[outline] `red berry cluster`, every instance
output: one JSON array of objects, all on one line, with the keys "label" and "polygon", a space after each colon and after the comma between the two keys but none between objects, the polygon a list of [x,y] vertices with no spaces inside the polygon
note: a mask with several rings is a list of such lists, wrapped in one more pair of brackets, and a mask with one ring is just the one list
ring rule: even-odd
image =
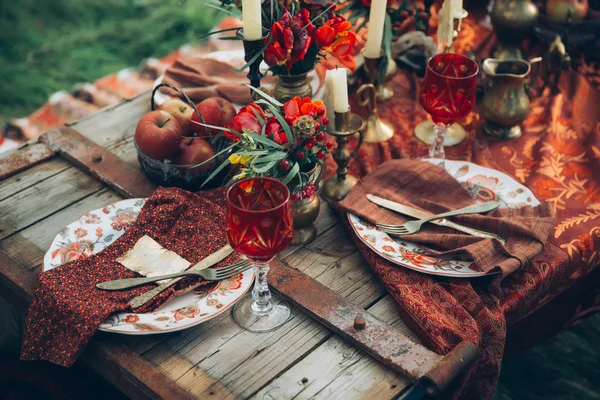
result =
[{"label": "red berry cluster", "polygon": [[315,190],[314,182],[310,182],[304,186],[300,191],[296,190],[291,193],[290,198],[293,200],[297,200],[310,198],[313,194]]}]

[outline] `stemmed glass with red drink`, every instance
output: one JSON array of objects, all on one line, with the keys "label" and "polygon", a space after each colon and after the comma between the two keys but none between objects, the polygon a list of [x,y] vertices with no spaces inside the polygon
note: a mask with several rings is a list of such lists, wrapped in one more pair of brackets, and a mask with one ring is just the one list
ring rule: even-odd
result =
[{"label": "stemmed glass with red drink", "polygon": [[475,103],[476,89],[476,78],[478,71],[478,64],[469,58],[458,54],[448,53],[442,53],[430,58],[427,64],[427,69],[419,98],[422,106],[432,117],[435,127],[435,139],[429,153],[429,158],[445,158],[443,142],[449,126],[459,119],[468,115],[472,110]]},{"label": "stemmed glass with red drink", "polygon": [[269,269],[269,263],[277,254],[288,246],[293,236],[293,225],[290,204],[290,193],[286,185],[274,179],[261,177],[243,179],[233,184],[226,195],[226,231],[228,240],[233,249],[246,256],[253,264],[255,275],[255,281],[251,296],[247,296],[236,304],[233,309],[234,320],[243,327],[251,331],[262,332],[274,329],[286,322],[290,315],[290,310],[287,304],[279,297],[271,295],[267,282],[267,273]]}]

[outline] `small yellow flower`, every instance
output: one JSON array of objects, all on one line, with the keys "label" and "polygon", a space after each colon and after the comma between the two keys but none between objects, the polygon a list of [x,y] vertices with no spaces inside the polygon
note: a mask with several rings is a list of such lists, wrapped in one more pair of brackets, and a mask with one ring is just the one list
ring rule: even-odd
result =
[{"label": "small yellow flower", "polygon": [[240,164],[245,165],[247,165],[249,161],[250,161],[254,158],[253,157],[248,155],[243,155],[245,156],[241,156],[240,161],[239,159]]},{"label": "small yellow flower", "polygon": [[235,165],[236,164],[240,163],[240,162],[242,158],[243,157],[238,154],[234,153],[235,154],[231,154],[228,159],[230,163]]},{"label": "small yellow flower", "polygon": [[[246,175],[249,170],[250,169],[244,168],[242,168],[238,174],[233,177],[233,180],[236,180],[243,179]],[[247,189],[246,191],[248,191]]]}]

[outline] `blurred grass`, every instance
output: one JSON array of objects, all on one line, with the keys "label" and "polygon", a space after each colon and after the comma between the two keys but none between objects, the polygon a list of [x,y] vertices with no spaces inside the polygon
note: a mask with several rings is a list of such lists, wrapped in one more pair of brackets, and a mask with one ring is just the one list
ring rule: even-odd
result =
[{"label": "blurred grass", "polygon": [[27,115],[43,104],[51,94],[59,90],[69,90],[76,82],[89,82],[124,68],[138,65],[142,59],[152,56],[158,57],[165,56],[183,44],[190,43],[213,27],[221,16],[214,10],[202,5],[202,0],[0,0],[0,126],[8,119]]},{"label": "blurred grass", "polygon": [[[215,25],[221,16],[214,10],[202,5],[202,0],[0,0],[0,125],[9,118],[26,116],[44,103],[51,94],[59,90],[69,90],[75,83],[92,81],[125,68],[138,65],[143,58],[165,56],[183,44],[193,42]],[[581,399],[600,399],[600,315],[595,315],[580,325],[559,335],[551,341],[509,358],[504,361],[495,400],[546,399],[564,400]]]}]

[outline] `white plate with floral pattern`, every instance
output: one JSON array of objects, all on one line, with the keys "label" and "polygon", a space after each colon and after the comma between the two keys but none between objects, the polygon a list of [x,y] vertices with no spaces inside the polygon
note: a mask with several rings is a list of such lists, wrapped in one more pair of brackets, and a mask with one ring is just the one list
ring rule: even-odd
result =
[{"label": "white plate with floral pattern", "polygon": [[[228,309],[248,291],[252,285],[254,274],[249,270],[237,276],[206,288],[205,286],[171,299],[153,313],[120,313],[112,315],[99,326],[99,330],[134,335],[170,332],[188,328],[220,315]],[[52,243],[43,260],[43,270],[47,271],[65,263],[89,256],[99,252],[119,238],[137,218],[146,199],[127,199],[110,204],[103,208],[86,213],[81,218],[62,229]]]},{"label": "white plate with floral pattern", "polygon": [[[384,258],[398,265],[424,273],[449,277],[469,278],[487,275],[487,273],[480,272],[472,260],[455,260],[438,258],[426,254],[425,250],[417,244],[402,239],[398,237],[392,237],[378,229],[372,224],[349,212],[348,217],[354,231],[361,241]],[[536,206],[540,204],[530,190],[507,175],[499,171],[483,167],[469,162],[446,160],[424,159],[426,161],[439,165],[467,189],[473,198],[480,202],[496,200],[501,203],[500,208],[515,208],[527,205]]]}]

